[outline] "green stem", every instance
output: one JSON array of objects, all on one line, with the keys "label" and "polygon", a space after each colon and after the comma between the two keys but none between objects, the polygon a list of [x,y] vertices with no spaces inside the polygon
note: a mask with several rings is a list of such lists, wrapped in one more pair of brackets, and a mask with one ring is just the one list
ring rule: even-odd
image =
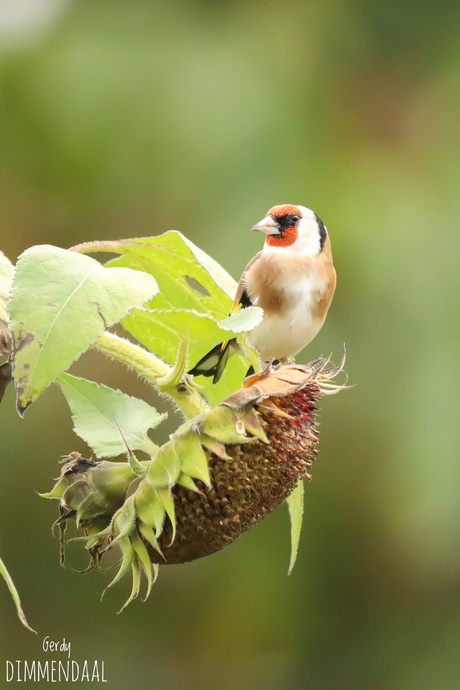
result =
[{"label": "green stem", "polygon": [[161,393],[167,394],[177,405],[187,420],[209,409],[206,403],[189,377],[185,375],[180,382],[174,381],[174,386],[166,388],[163,383],[173,373],[173,368],[155,355],[137,345],[110,332],[105,332],[95,343],[94,348],[109,357],[121,363],[144,378],[149,382],[159,388]]}]

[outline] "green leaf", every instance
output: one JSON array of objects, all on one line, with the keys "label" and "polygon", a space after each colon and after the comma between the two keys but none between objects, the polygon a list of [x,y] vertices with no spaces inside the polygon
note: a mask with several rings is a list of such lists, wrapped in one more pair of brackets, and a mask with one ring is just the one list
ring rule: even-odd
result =
[{"label": "green leaf", "polygon": [[13,281],[9,308],[11,320],[11,328],[15,341],[15,357],[14,378],[17,390],[18,410],[20,414],[109,327],[121,320],[132,307],[140,306],[158,292],[158,286],[152,277],[144,273],[123,268],[105,268],[92,258],[70,251],[47,245],[33,247],[24,252],[19,259]]},{"label": "green leaf", "polygon": [[202,387],[202,392],[212,407],[216,406],[232,393],[241,388],[244,379],[251,363],[246,358],[238,354],[231,357],[226,366],[222,377],[217,384],[213,383],[212,378],[198,377],[197,380]]},{"label": "green leaf", "polygon": [[29,630],[37,634],[35,630],[30,627],[27,621],[21,605],[19,595],[11,577],[6,568],[1,558],[0,561],[0,574],[5,580],[14,602],[17,612],[19,618],[22,624]]},{"label": "green leaf", "polygon": [[251,330],[261,322],[263,315],[262,310],[256,307],[250,307],[220,322],[213,317],[190,310],[163,310],[133,309],[129,315],[124,319],[123,324],[128,330],[150,350],[172,365],[176,358],[181,339],[185,339],[188,343],[189,349],[189,362],[196,362],[210,349],[216,344],[237,336],[243,332]]},{"label": "green leaf", "polygon": [[[228,317],[237,285],[231,276],[213,259],[177,231],[169,231],[156,237],[121,240],[117,242],[88,244],[88,249],[118,252],[120,257],[109,262],[108,266],[130,268],[144,271],[154,276],[161,290],[146,306],[156,314],[176,311],[195,314],[196,319],[190,327],[194,333],[192,340],[200,337],[203,344],[198,352],[199,358],[205,354],[207,346],[215,345],[220,335],[212,330],[216,323]],[[160,318],[152,316],[152,320],[144,313],[137,310],[123,320],[123,326],[146,347],[171,364],[175,362],[178,346],[177,336],[178,330],[173,323],[171,331],[168,323],[157,333]],[[196,348],[189,352],[191,363],[196,355]]]},{"label": "green leaf", "polygon": [[291,554],[288,574],[290,575],[294,567],[296,560],[299,544],[302,524],[304,497],[304,489],[303,480],[300,480],[291,495],[285,500],[288,506],[291,525]]},{"label": "green leaf", "polygon": [[232,332],[232,337],[241,333],[250,331],[260,324],[263,318],[263,311],[260,307],[251,306],[240,310],[234,314],[229,316],[220,322],[219,325],[222,330]]},{"label": "green leaf", "polygon": [[[80,246],[78,251],[98,251],[119,253],[120,257],[110,262],[108,266],[127,267],[145,271],[154,276],[160,286],[160,293],[153,298],[147,307],[157,316],[146,316],[146,312],[134,310],[121,323],[138,341],[170,364],[174,364],[177,356],[179,335],[177,325],[168,323],[167,318],[159,325],[160,318],[158,312],[178,311],[183,314],[194,313],[196,318],[188,317],[188,329],[192,331],[189,352],[190,368],[221,340],[233,335],[255,327],[255,311],[244,309],[232,317],[228,317],[236,290],[237,284],[219,264],[177,231],[169,231],[156,237],[127,239],[116,242],[95,242]],[[220,381],[215,385],[210,378],[199,377],[198,381],[202,386],[202,391],[213,407],[240,387],[249,366],[247,359],[241,355],[234,355],[230,360]],[[247,348],[251,361],[257,362],[257,356],[252,348]],[[222,329],[231,331],[223,335]]]},{"label": "green leaf", "polygon": [[111,242],[94,242],[78,247],[79,251],[100,251],[121,254],[120,258],[111,261],[107,266],[126,267],[147,272],[154,276],[161,291],[152,301],[149,306],[156,309],[195,309],[201,313],[209,314],[220,320],[228,315],[236,289],[236,282],[219,264],[180,233],[176,231],[169,231],[156,237],[144,238],[134,238]]},{"label": "green leaf", "polygon": [[167,415],[158,413],[155,409],[145,402],[103,385],[67,374],[61,374],[57,381],[66,398],[72,413],[75,432],[93,449],[98,458],[113,457],[126,452],[126,444],[130,450],[148,450],[151,442],[147,434],[148,430],[157,427]]},{"label": "green leaf", "polygon": [[[121,266],[145,271],[154,276],[160,286],[160,293],[153,298],[147,306],[153,312],[150,317],[147,311],[133,310],[122,322],[123,327],[148,349],[173,366],[176,360],[180,337],[188,338],[180,328],[185,328],[190,339],[188,359],[190,368],[219,342],[245,330],[245,325],[236,321],[236,328],[231,332],[232,325],[224,334],[225,326],[221,323],[228,318],[237,285],[231,276],[213,259],[177,231],[169,231],[156,237],[131,239],[110,243],[97,243],[101,251],[114,251],[122,256],[110,262],[109,266]],[[202,391],[213,407],[222,401],[227,395],[240,387],[249,366],[245,358],[239,355],[231,358],[219,383],[215,386],[210,379],[201,378]],[[255,319],[255,311],[250,314],[239,318]]]}]

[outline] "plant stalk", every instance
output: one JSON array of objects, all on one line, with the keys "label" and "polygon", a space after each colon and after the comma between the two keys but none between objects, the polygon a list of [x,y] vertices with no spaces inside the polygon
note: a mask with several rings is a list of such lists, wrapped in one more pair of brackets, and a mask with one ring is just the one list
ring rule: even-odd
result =
[{"label": "plant stalk", "polygon": [[[154,385],[161,393],[169,396],[179,408],[186,419],[190,419],[206,411],[209,407],[188,375],[184,375],[178,384],[173,375],[174,369],[158,357],[139,346],[110,332],[106,332],[98,338],[93,347],[105,355],[121,363],[131,370],[135,372]],[[170,376],[172,383],[171,388],[164,385]]]}]

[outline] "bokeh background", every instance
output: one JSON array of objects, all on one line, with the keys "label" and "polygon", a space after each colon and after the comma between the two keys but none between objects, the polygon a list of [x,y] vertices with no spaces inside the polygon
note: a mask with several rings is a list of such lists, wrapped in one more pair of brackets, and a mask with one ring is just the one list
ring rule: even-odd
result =
[{"label": "bokeh background", "polygon": [[[35,494],[50,488],[60,454],[85,449],[71,431],[70,415],[58,391],[49,390],[21,422],[15,413],[12,389],[0,407],[0,552],[16,582],[37,638],[20,627],[6,587],[0,583],[0,684],[3,688],[5,659],[46,659],[41,647],[44,636],[71,641],[73,659],[104,660],[110,689],[316,690],[452,690],[460,687],[459,315],[460,119],[460,6],[457,1],[285,0],[281,3],[268,0],[131,0],[0,0],[0,247],[13,260],[31,244],[50,243],[65,247],[88,240],[156,234],[171,228],[179,229],[238,277],[247,260],[260,248],[260,238],[246,231],[275,203],[294,202],[313,207],[329,227],[339,279],[338,290],[325,327],[300,361],[331,353],[338,362],[346,342],[348,379],[358,387],[322,402],[320,457],[306,495],[304,527],[297,567],[288,579],[289,525],[285,507],[216,556],[191,564],[163,569],[150,600],[116,615],[129,583],[113,589],[98,603],[109,577],[93,572],[80,577],[58,567],[58,546],[49,531],[58,509]],[[145,397],[151,394],[119,368],[93,356],[80,363],[86,374]],[[69,560],[77,568],[85,565],[81,546],[69,547]]]}]

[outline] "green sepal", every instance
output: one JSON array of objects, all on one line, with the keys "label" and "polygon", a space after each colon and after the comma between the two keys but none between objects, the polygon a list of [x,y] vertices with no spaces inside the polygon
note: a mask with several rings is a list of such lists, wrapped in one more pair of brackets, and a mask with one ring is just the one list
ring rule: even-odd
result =
[{"label": "green sepal", "polygon": [[181,472],[193,478],[203,481],[209,488],[211,485],[208,463],[206,455],[201,444],[199,435],[195,432],[189,432],[186,436],[173,438],[176,447],[176,451],[181,460]]},{"label": "green sepal", "polygon": [[62,497],[62,503],[68,508],[77,511],[80,505],[87,497],[91,490],[87,482],[82,478],[78,478],[70,484],[68,486]]},{"label": "green sepal", "polygon": [[66,478],[63,478],[58,481],[50,492],[45,493],[41,493],[37,492],[41,498],[52,499],[61,499],[65,492],[68,487],[68,482]]},{"label": "green sepal", "polygon": [[231,456],[228,455],[225,449],[225,445],[222,443],[202,432],[200,435],[201,444],[205,447],[211,452],[220,458],[224,460],[230,460]]},{"label": "green sepal", "polygon": [[148,465],[146,463],[142,464],[142,463],[138,461],[133,451],[128,448],[127,453],[127,458],[131,468],[135,474],[139,476],[143,476],[146,474]]},{"label": "green sepal", "polygon": [[101,601],[108,589],[112,587],[123,578],[123,577],[127,572],[132,564],[134,560],[134,551],[131,545],[130,540],[125,538],[118,542],[122,555],[122,562],[120,567],[118,571],[113,579],[107,586],[103,591],[101,595]]},{"label": "green sepal", "polygon": [[132,589],[130,595],[126,601],[116,614],[120,614],[134,599],[138,597],[140,589],[140,567],[134,555],[131,565],[132,579]]},{"label": "green sepal", "polygon": [[123,539],[131,534],[135,527],[136,519],[136,512],[134,502],[134,496],[130,496],[126,500],[122,507],[118,509],[112,519],[111,527],[114,535],[115,535],[113,539],[107,548],[107,550],[113,545],[122,541]]},{"label": "green sepal", "polygon": [[260,423],[258,414],[256,413],[254,409],[250,408],[249,409],[241,412],[241,420],[244,424],[246,431],[263,442],[268,444],[269,442],[268,438]]},{"label": "green sepal", "polygon": [[191,491],[198,493],[202,493],[194,481],[188,474],[181,473],[176,483]]},{"label": "green sepal", "polygon": [[137,513],[141,521],[150,527],[154,529],[157,540],[162,532],[165,516],[165,509],[159,496],[157,488],[145,478],[139,486],[134,495],[134,502]]},{"label": "green sepal", "polygon": [[151,483],[158,488],[173,487],[181,471],[181,461],[178,455],[175,447],[175,443],[171,440],[161,447],[156,457],[152,459],[148,468],[146,475]]},{"label": "green sepal", "polygon": [[242,443],[251,440],[244,434],[244,427],[239,424],[240,419],[237,413],[227,406],[222,405],[215,408],[207,415],[202,424],[202,429],[205,434],[223,443]]},{"label": "green sepal", "polygon": [[110,504],[109,502],[95,492],[91,492],[79,505],[75,519],[77,528],[81,526],[81,521],[84,520],[93,519],[102,514],[107,514]]},{"label": "green sepal", "polygon": [[148,552],[146,547],[136,532],[131,539],[133,549],[145,575],[147,580],[147,590],[143,602],[147,599],[150,593],[153,584],[152,569]]},{"label": "green sepal", "polygon": [[154,530],[148,525],[140,521],[138,525],[138,529],[143,538],[155,549],[160,556],[164,559],[164,556],[162,552],[155,534]]},{"label": "green sepal", "polygon": [[87,534],[85,548],[90,551],[93,547],[101,545],[106,535],[108,536],[110,528],[110,518],[107,516],[99,516],[91,520],[85,527],[85,530]]},{"label": "green sepal", "polygon": [[86,474],[88,481],[95,491],[99,491],[109,498],[119,499],[124,496],[131,481],[137,476],[128,462],[100,461],[92,468]]},{"label": "green sepal", "polygon": [[172,535],[170,545],[174,542],[176,533],[176,521],[174,504],[174,500],[172,495],[169,490],[163,488],[159,488],[158,491],[159,498],[161,499],[167,515],[171,523],[172,529]]}]

